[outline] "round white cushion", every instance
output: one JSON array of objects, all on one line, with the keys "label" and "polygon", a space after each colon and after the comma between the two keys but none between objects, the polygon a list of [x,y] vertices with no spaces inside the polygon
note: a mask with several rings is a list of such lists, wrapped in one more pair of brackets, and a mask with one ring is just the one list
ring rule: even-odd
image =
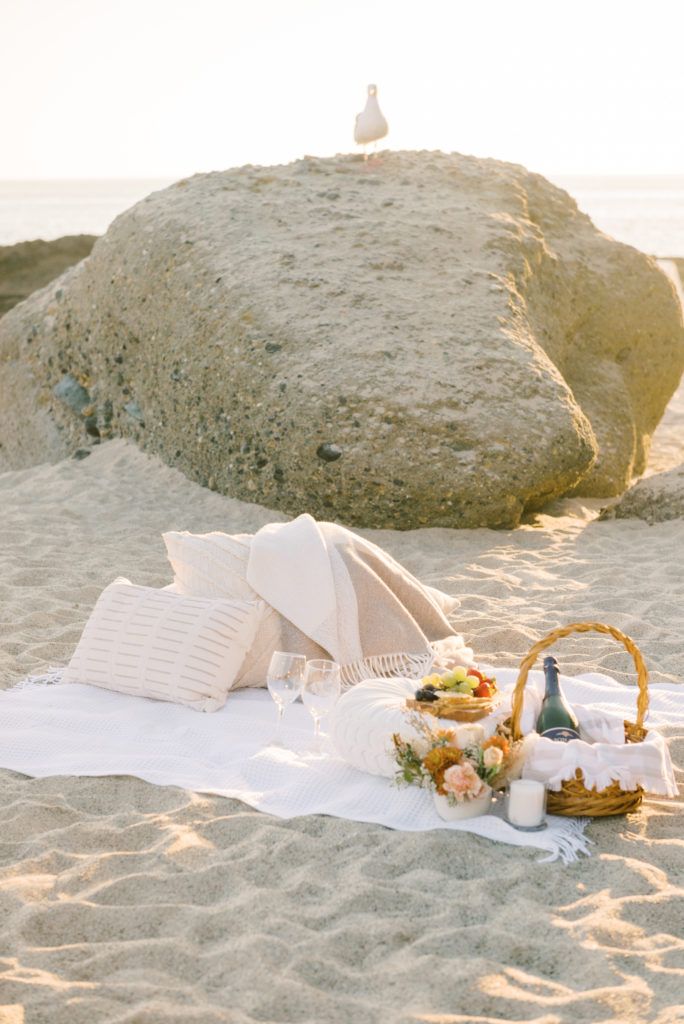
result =
[{"label": "round white cushion", "polygon": [[405,701],[414,696],[419,681],[400,678],[380,678],[368,680],[358,684],[343,694],[335,707],[330,725],[331,739],[338,753],[345,761],[358,769],[372,774],[393,778],[398,769],[393,757],[392,733],[401,733],[406,739],[416,735],[407,720]]},{"label": "round white cushion", "polygon": [[[394,779],[397,771],[392,740],[393,733],[398,733],[406,740],[416,740],[422,738],[410,721],[406,698],[413,698],[420,685],[419,680],[394,677],[366,680],[347,691],[339,700],[331,717],[331,737],[338,754],[348,763],[361,771]],[[459,736],[460,731],[472,730],[473,725],[429,717],[429,724],[433,727],[449,728],[455,731],[459,744],[468,742],[466,736]],[[509,713],[506,704],[476,724],[490,737],[496,729],[498,721]],[[508,674],[516,675],[513,670]]]}]

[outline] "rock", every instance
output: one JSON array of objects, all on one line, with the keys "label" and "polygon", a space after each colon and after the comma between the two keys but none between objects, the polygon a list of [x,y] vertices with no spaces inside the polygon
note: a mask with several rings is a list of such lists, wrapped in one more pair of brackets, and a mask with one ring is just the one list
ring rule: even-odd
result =
[{"label": "rock", "polygon": [[91,397],[88,391],[70,374],[66,374],[53,389],[53,394],[78,414],[82,414],[85,410],[91,406]]},{"label": "rock", "polygon": [[675,265],[679,274],[681,283],[684,289],[684,258],[673,258],[672,261]]},{"label": "rock", "polygon": [[101,436],[98,424],[97,416],[92,415],[84,418],[84,424],[85,430],[89,437],[99,440]]},{"label": "rock", "polygon": [[34,240],[0,248],[0,315],[60,275],[69,267],[88,256],[97,236],[86,235],[64,236],[52,241]]},{"label": "rock", "polygon": [[600,518],[604,519],[623,518],[640,518],[652,524],[677,518],[684,518],[684,464],[672,469],[643,479],[630,488],[618,503],[602,511]]},{"label": "rock", "polygon": [[336,445],[331,443],[326,443],[319,445],[319,446],[316,452],[319,458],[326,462],[333,462],[339,459],[343,453],[342,449]]},{"label": "rock", "polygon": [[144,426],[144,416],[138,402],[136,401],[129,401],[123,407],[125,412],[135,421]]},{"label": "rock", "polygon": [[[8,468],[62,456],[84,445],[83,420],[54,398],[51,390],[65,374],[88,381],[96,424],[103,436],[127,435],[198,481],[211,481],[217,490],[293,514],[304,510],[353,525],[408,528],[420,526],[515,526],[522,514],[570,492],[616,495],[644,468],[649,440],[684,366],[684,335],[672,285],[649,258],[600,234],[567,194],[518,166],[441,153],[387,153],[376,167],[363,167],[353,157],[307,158],[285,167],[240,169],[199,176],[152,195],[115,220],[89,258],[0,320],[0,459]],[[34,416],[20,425],[1,395],[6,379]]]}]

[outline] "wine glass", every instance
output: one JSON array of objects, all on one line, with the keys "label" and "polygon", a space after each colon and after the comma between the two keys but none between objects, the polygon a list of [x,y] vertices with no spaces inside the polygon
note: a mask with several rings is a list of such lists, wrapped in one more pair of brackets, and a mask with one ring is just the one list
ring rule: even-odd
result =
[{"label": "wine glass", "polygon": [[302,693],[302,701],[312,715],[314,722],[314,751],[321,754],[320,724],[321,719],[331,711],[339,697],[341,688],[340,679],[340,667],[336,662],[324,659],[314,659],[307,662]]},{"label": "wine glass", "polygon": [[278,712],[276,731],[275,735],[270,745],[280,747],[284,746],[281,739],[281,728],[285,707],[294,701],[301,692],[307,659],[302,655],[275,651],[271,658],[267,675],[267,683],[269,691],[277,706]]}]

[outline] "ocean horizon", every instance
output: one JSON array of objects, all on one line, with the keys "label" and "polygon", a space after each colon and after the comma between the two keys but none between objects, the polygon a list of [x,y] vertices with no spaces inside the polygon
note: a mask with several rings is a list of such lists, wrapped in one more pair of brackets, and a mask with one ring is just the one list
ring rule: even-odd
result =
[{"label": "ocean horizon", "polygon": [[[0,181],[0,246],[41,238],[47,240],[74,234],[103,234],[116,216],[154,191],[167,187],[177,178],[162,178],[31,181]],[[570,193],[602,232],[654,256],[663,257],[684,256],[684,176],[610,176],[554,175],[548,178]]]}]

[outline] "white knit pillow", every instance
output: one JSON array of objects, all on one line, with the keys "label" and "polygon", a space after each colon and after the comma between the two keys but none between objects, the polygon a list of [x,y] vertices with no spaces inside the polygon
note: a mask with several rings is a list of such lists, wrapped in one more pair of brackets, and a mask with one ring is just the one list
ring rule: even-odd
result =
[{"label": "white knit pillow", "polygon": [[203,534],[193,534],[186,532],[167,532],[162,535],[174,574],[176,587],[180,593],[190,596],[217,598],[238,598],[249,601],[258,601],[257,595],[246,580],[247,563],[249,558],[251,535],[229,535],[219,532]]},{"label": "white knit pillow", "polygon": [[214,711],[222,707],[252,644],[265,608],[264,603],[235,600],[216,600],[182,596],[171,591],[137,586],[121,577],[108,586],[98,599],[63,678],[65,682],[91,684],[110,690],[184,704],[198,710]]}]

